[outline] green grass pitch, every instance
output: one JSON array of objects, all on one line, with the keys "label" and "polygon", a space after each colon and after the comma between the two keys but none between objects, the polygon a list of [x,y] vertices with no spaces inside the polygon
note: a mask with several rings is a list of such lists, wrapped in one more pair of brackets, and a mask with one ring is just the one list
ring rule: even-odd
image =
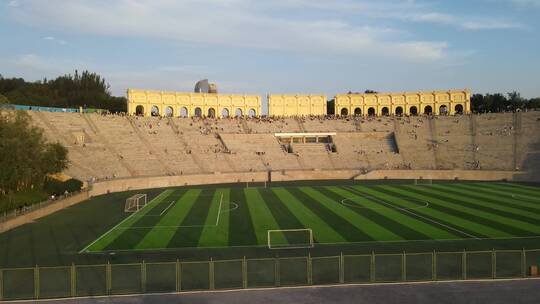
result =
[{"label": "green grass pitch", "polygon": [[186,188],[165,190],[151,200],[147,206],[135,213],[128,215],[116,225],[83,248],[80,253],[167,250],[186,248],[267,247],[268,230],[291,229],[312,229],[315,246],[326,244],[372,243],[444,240],[507,239],[531,238],[540,236],[540,188],[526,185],[502,183],[470,183],[439,183],[430,185],[392,184],[368,185],[306,186],[257,188]]}]

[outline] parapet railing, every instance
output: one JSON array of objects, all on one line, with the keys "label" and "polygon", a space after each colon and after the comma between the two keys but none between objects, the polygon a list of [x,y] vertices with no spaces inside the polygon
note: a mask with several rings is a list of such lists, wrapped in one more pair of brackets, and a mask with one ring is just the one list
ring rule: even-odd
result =
[{"label": "parapet railing", "polygon": [[404,253],[398,254],[368,254],[313,257],[309,255],[302,257],[250,258],[225,260],[152,262],[144,262],[125,264],[75,265],[56,267],[48,267],[10,268],[0,269],[0,300],[37,299],[128,294],[136,294],[201,290],[222,290],[273,287],[302,286],[336,284],[360,284],[401,282],[525,278],[537,276],[540,262],[540,249],[533,250],[510,250]]}]

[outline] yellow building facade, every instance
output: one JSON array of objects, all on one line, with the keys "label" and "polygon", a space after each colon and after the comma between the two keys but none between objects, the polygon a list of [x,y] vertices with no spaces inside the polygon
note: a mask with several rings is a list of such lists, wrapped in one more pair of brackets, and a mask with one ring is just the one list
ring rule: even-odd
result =
[{"label": "yellow building facade", "polygon": [[335,114],[343,116],[348,115],[371,115],[375,116],[394,115],[409,115],[424,114],[443,115],[447,114],[452,115],[461,113],[466,114],[470,113],[470,90],[452,90],[450,91],[416,92],[394,93],[356,94],[343,94],[335,96]]},{"label": "yellow building facade", "polygon": [[261,115],[261,97],[256,95],[220,94],[177,92],[156,91],[135,89],[127,89],[128,111],[129,115],[159,116],[192,117],[196,116],[217,117],[242,116],[257,116]]},{"label": "yellow building facade", "polygon": [[327,97],[324,95],[294,95],[272,94],[268,94],[268,116],[283,116],[287,117],[294,116],[323,115],[327,115]]}]

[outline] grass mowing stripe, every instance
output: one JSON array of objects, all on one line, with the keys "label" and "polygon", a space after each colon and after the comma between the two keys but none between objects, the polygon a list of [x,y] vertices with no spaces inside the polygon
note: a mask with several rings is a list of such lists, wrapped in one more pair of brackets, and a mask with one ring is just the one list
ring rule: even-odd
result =
[{"label": "grass mowing stripe", "polygon": [[[334,210],[340,206],[333,201],[330,203],[332,207],[328,207],[328,202],[320,202],[324,197],[320,195],[311,196],[307,193],[299,188],[289,188],[288,191],[315,214],[323,220],[326,224],[330,226],[344,238],[350,242],[357,242],[375,240],[382,237],[390,237],[397,241],[403,239],[381,227],[376,228],[378,225],[366,219],[361,217],[347,209],[341,209],[342,212]],[[358,226],[362,224],[362,220],[366,220],[365,224],[368,225],[380,234],[377,236],[371,236],[367,234]]]},{"label": "grass mowing stripe", "polygon": [[[506,218],[495,220],[493,220],[494,214],[484,212],[471,208],[465,207],[461,205],[449,202],[448,198],[439,195],[426,189],[421,189],[428,187],[414,186],[410,187],[401,185],[403,186],[397,186],[404,191],[408,192],[412,195],[425,198],[430,201],[431,206],[440,210],[448,214],[451,214],[461,218],[467,219],[471,221],[493,229],[502,233],[507,236],[523,236],[524,231],[512,226],[506,225],[505,222]],[[489,235],[489,237],[494,237],[494,235]]]},{"label": "grass mowing stripe", "polygon": [[[262,245],[267,244],[267,234],[268,230],[280,229],[279,225],[274,218],[272,214],[262,197],[259,191],[255,188],[249,189],[244,189],[245,197],[257,240],[258,245]],[[277,240],[281,244],[286,243],[286,241],[282,235],[278,234],[276,236],[281,239]]]},{"label": "grass mowing stripe", "polygon": [[105,250],[125,250],[134,248],[159,221],[162,217],[153,215],[163,212],[164,208],[172,202],[173,204],[187,191],[182,189],[183,190],[176,190],[164,200],[159,203],[160,206],[153,209],[160,212],[159,213],[155,212],[146,214],[149,216],[140,216],[137,221],[128,227],[121,227],[122,232],[118,237],[105,248]]},{"label": "grass mowing stripe", "polygon": [[[382,200],[378,197],[367,194],[370,200],[378,202],[380,204],[386,205],[390,207],[394,207],[400,211],[409,215],[418,220],[423,221],[423,223],[428,225],[433,226],[446,232],[452,235],[457,236],[464,238],[469,238],[478,239],[477,235],[463,229],[458,229],[454,226],[444,222],[440,220],[437,220],[430,216],[423,215],[415,211],[426,208],[418,208],[413,206],[418,206],[417,203],[414,203],[410,200],[415,198],[396,197],[391,201],[393,202]],[[367,195],[358,189],[361,186],[356,186],[354,188],[349,186],[354,191],[363,195]],[[403,206],[399,206],[399,201],[404,201],[408,203],[408,207]],[[378,192],[384,194],[384,190],[379,190]],[[394,194],[386,192],[387,195],[391,196]],[[393,203],[397,200],[397,204]]]},{"label": "grass mowing stripe", "polygon": [[519,189],[523,191],[528,191],[526,192],[534,193],[538,195],[540,195],[540,187],[536,186],[532,186],[516,183],[498,183],[498,185],[502,185],[506,187],[514,187],[515,189]]},{"label": "grass mowing stripe", "polygon": [[483,210],[505,216],[509,216],[535,225],[540,219],[540,215],[537,210],[533,209],[533,211],[521,209],[519,205],[514,205],[507,199],[502,199],[502,200],[495,196],[471,189],[465,188],[456,188],[455,185],[433,185],[431,189],[440,189],[439,193],[443,193],[453,197],[458,197],[460,201],[464,201],[477,206]]},{"label": "grass mowing stripe", "polygon": [[304,227],[312,229],[314,239],[319,243],[335,243],[346,242],[346,239],[344,238],[330,226],[297,199],[286,189],[282,187],[271,188],[272,190],[283,203],[295,216],[302,224]]},{"label": "grass mowing stripe", "polygon": [[488,197],[493,200],[495,200],[517,208],[531,212],[540,213],[540,199],[536,200],[531,199],[515,193],[507,191],[499,191],[492,189],[480,187],[477,185],[463,185],[455,185],[459,188],[473,191],[477,193]]},{"label": "grass mowing stripe", "polygon": [[[332,199],[320,192],[310,187],[301,187],[300,190],[301,191],[310,198],[311,202],[308,200],[300,200],[307,206],[311,206],[320,205],[319,212],[330,212],[336,215],[328,219],[322,218],[328,223],[332,224],[332,227],[339,228],[338,232],[350,241],[362,242],[376,240],[374,241],[391,240],[402,240],[403,237],[387,229],[378,222],[355,212]],[[337,217],[347,221],[348,225],[338,225],[331,222],[328,220],[333,220]],[[297,196],[298,198],[302,198],[301,196]],[[335,187],[327,187],[331,188]]]},{"label": "grass mowing stripe", "polygon": [[475,209],[470,207],[471,203],[463,202],[464,197],[461,195],[453,195],[438,191],[433,187],[404,186],[408,188],[413,188],[412,191],[429,195],[433,197],[440,198],[444,205],[454,210],[480,218],[486,223],[491,223],[492,226],[499,229],[503,229],[515,235],[523,235],[523,236],[532,234],[540,235],[540,227],[529,223],[517,220],[509,214],[502,216],[494,211],[484,211],[483,208],[477,205]]},{"label": "grass mowing stripe", "polygon": [[483,183],[478,183],[479,186],[484,188],[489,189],[495,190],[499,192],[520,194],[518,195],[524,196],[536,202],[540,200],[540,193],[539,193],[535,191],[531,191],[513,186],[512,185],[508,185],[497,183],[499,184]]},{"label": "grass mowing stripe", "polygon": [[[414,210],[419,214],[426,215],[450,227],[455,227],[460,230],[473,235],[479,238],[498,237],[511,237],[514,236],[504,231],[500,231],[494,228],[480,224],[472,220],[465,218],[459,213],[448,213],[445,211],[453,211],[433,204],[431,203],[436,199],[426,196],[418,195],[402,189],[397,186],[387,186],[384,185],[375,187],[376,190],[397,197],[417,199],[422,199],[430,202],[430,208]],[[402,207],[414,207],[415,205],[402,199],[397,199],[391,202]]]},{"label": "grass mowing stripe", "polygon": [[[376,209],[370,210],[387,220],[385,226],[391,229],[392,228],[396,229],[396,233],[401,233],[406,234],[408,239],[455,239],[459,237],[455,231],[450,232],[448,228],[441,229],[439,225],[435,225],[425,219],[419,218],[413,210],[407,210],[413,212],[408,212],[401,209],[396,209],[394,204],[382,204],[376,201],[381,200],[387,202],[394,200],[394,197],[374,191],[370,187],[358,186],[354,188],[347,186],[347,192],[353,194],[369,195],[366,197],[356,195],[356,197],[363,199],[367,205]],[[376,200],[374,201],[368,197],[372,197]],[[430,208],[428,206],[424,208]]]},{"label": "grass mowing stripe", "polygon": [[276,195],[271,189],[267,188],[262,188],[258,190],[262,194],[263,199],[271,212],[274,218],[279,225],[280,229],[303,229],[305,228],[302,223],[298,220]]},{"label": "grass mowing stripe", "polygon": [[128,227],[132,225],[136,222],[141,218],[140,216],[144,215],[164,201],[175,191],[171,189],[167,189],[169,190],[165,190],[153,199],[143,208],[137,212],[130,215],[90,244],[85,248],[81,251],[102,251],[120,235],[125,231],[117,228],[122,227]]},{"label": "grass mowing stripe", "polygon": [[238,205],[238,209],[230,213],[229,238],[229,246],[254,246],[257,244],[257,240],[245,197],[243,190],[244,189],[234,188],[230,190],[230,200]]},{"label": "grass mowing stripe", "polygon": [[160,220],[145,236],[135,247],[137,249],[162,249],[166,247],[171,239],[174,235],[177,229],[176,226],[179,226],[192,207],[197,198],[201,194],[201,189],[188,189],[185,193],[177,202]]},{"label": "grass mowing stripe", "polygon": [[[167,245],[168,248],[192,247],[196,247],[205,224],[212,202],[216,195],[216,191],[211,189],[203,189],[202,191],[193,204],[193,205],[180,224],[181,227],[177,229]],[[220,195],[218,195],[218,200],[220,199]],[[211,225],[215,225],[215,221],[214,223]]]},{"label": "grass mowing stripe", "polygon": [[[229,223],[230,212],[235,212],[237,211],[232,209],[237,205],[230,204],[230,190],[225,188],[219,188],[217,190],[205,223],[205,226],[200,237],[198,245],[200,247],[223,247],[228,245]],[[215,219],[219,216],[218,226],[211,226],[216,224]],[[219,209],[221,201],[221,210]]]}]

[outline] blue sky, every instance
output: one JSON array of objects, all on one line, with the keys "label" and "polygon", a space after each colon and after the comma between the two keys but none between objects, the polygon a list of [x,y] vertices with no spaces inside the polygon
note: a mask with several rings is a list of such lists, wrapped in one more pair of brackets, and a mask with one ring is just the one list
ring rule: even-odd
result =
[{"label": "blue sky", "polygon": [[526,97],[540,96],[540,0],[437,0],[433,1],[397,0],[284,0],[258,1],[236,0],[95,0],[91,1],[25,0],[0,0],[0,73],[5,77],[20,77],[35,80],[86,69],[97,72],[107,79],[114,95],[124,95],[127,88],[192,91],[196,81],[205,77],[217,83],[220,92],[265,94],[270,93],[324,93],[330,97],[338,93],[371,89],[379,91],[399,91],[468,88],[478,93],[518,90]]}]

